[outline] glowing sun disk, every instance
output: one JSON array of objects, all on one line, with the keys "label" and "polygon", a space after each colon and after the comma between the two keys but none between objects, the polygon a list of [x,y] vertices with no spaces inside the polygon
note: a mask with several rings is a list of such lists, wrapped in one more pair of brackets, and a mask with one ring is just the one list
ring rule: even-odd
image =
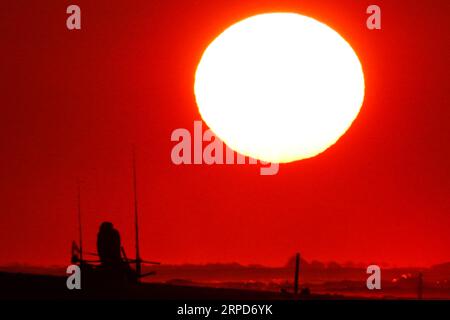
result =
[{"label": "glowing sun disk", "polygon": [[288,162],[312,157],[322,152],[335,143],[347,130],[358,114],[364,98],[364,77],[360,61],[350,45],[334,30],[312,18],[292,13],[270,13],[250,17],[231,26],[216,38],[205,51],[196,71],[194,91],[201,116],[214,133],[231,148],[240,153],[258,159],[273,162]]}]

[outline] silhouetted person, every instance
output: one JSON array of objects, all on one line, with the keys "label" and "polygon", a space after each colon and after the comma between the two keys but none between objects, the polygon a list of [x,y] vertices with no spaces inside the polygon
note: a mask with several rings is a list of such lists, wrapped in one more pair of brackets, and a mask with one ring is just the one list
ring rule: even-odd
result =
[{"label": "silhouetted person", "polygon": [[97,249],[100,260],[103,266],[107,266],[118,265],[122,263],[121,254],[121,241],[119,232],[114,228],[112,222],[103,222],[100,227],[97,237]]}]

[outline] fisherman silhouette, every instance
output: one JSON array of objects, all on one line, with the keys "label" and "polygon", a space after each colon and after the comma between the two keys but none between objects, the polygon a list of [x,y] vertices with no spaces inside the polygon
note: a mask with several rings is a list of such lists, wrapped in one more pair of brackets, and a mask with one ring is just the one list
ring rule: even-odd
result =
[{"label": "fisherman silhouette", "polygon": [[100,227],[97,237],[97,249],[98,253],[102,266],[110,267],[119,265],[123,262],[121,256],[121,241],[119,232],[114,228],[112,222],[103,222]]}]

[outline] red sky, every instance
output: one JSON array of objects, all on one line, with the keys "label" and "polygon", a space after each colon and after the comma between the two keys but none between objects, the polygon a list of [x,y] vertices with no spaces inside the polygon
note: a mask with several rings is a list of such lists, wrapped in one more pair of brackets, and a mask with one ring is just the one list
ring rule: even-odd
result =
[{"label": "red sky", "polygon": [[[86,250],[94,251],[96,232],[101,221],[110,220],[118,227],[130,257],[133,246],[131,144],[137,147],[142,257],[167,263],[237,262],[282,265],[298,250],[306,260],[372,262],[394,265],[429,265],[450,260],[450,155],[449,140],[450,111],[448,96],[449,42],[448,1],[375,1],[382,9],[382,31],[370,31],[365,27],[366,9],[373,2],[354,0],[339,1],[283,0],[114,1],[18,1],[2,1],[0,19],[1,49],[0,187],[0,263],[69,264],[71,240],[77,237],[76,178],[82,179],[82,205]],[[366,96],[361,112],[349,131],[331,148],[316,158],[281,166],[277,176],[259,176],[259,166],[174,166],[171,161],[171,132],[178,127],[192,130],[193,120],[200,120],[193,93],[194,71],[204,49],[220,32],[233,23],[254,14],[274,11],[291,11],[306,14],[326,23],[347,39],[361,59],[366,79]],[[77,3],[82,9],[82,31],[68,31],[65,25],[67,5]]]}]

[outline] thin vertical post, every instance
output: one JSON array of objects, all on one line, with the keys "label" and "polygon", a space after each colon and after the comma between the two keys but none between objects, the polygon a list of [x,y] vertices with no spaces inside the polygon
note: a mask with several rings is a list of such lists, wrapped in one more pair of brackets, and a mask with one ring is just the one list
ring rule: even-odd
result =
[{"label": "thin vertical post", "polygon": [[296,255],[295,271],[294,286],[294,292],[296,296],[298,294],[299,284],[299,277],[300,259],[300,255],[298,252]]},{"label": "thin vertical post", "polygon": [[136,163],[135,151],[133,147],[133,178],[134,200],[135,222],[135,239],[136,261],[136,272],[138,277],[138,281],[140,280],[141,272],[141,262],[139,246],[139,237],[138,216],[138,205],[137,184]]}]

